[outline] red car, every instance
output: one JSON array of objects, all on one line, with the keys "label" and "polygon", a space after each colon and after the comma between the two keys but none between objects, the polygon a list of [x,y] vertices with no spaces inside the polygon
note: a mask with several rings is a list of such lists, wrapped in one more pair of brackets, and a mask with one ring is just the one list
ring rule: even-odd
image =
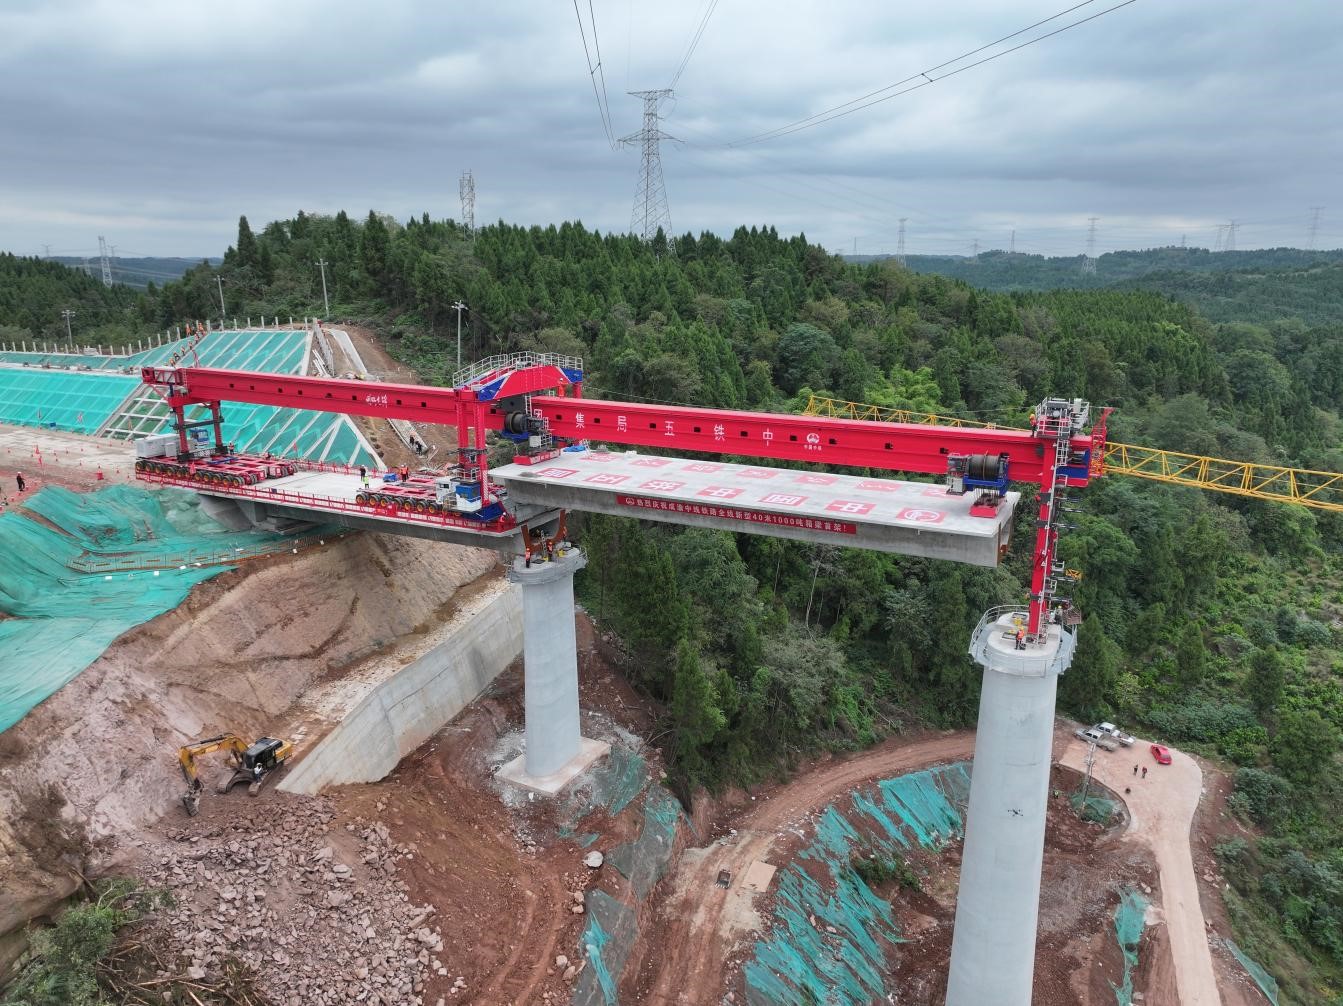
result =
[{"label": "red car", "polygon": [[1170,765],[1172,761],[1171,755],[1169,749],[1163,745],[1153,743],[1150,746],[1151,753],[1156,762],[1163,765]]}]

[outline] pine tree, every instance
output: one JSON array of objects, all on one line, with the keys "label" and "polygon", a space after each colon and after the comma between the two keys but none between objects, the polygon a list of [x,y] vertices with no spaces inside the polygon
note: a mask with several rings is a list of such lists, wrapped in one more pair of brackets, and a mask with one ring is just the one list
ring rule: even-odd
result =
[{"label": "pine tree", "polygon": [[697,652],[687,638],[683,636],[678,641],[671,702],[672,742],[677,768],[690,784],[706,782],[708,765],[704,751],[726,725],[726,718],[718,705],[718,690],[703,670]]},{"label": "pine tree", "polygon": [[1087,719],[1097,716],[1103,709],[1106,697],[1113,688],[1119,676],[1120,664],[1119,646],[1108,637],[1098,616],[1091,613],[1080,628],[1076,651],[1071,666],[1059,679],[1059,702],[1067,709]]},{"label": "pine tree", "polygon": [[1246,681],[1246,692],[1257,713],[1263,716],[1271,713],[1275,710],[1283,692],[1285,674],[1283,658],[1274,647],[1255,651],[1250,662],[1250,671]]},{"label": "pine tree", "polygon": [[257,263],[258,253],[256,238],[251,230],[247,219],[245,215],[239,218],[237,242],[236,244],[237,260],[240,266],[251,266]]}]

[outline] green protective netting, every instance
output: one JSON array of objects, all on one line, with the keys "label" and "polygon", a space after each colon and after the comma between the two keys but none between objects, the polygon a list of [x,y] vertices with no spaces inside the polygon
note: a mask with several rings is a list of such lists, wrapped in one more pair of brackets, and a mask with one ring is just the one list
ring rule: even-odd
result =
[{"label": "green protective netting", "polygon": [[637,898],[643,900],[664,874],[671,858],[681,811],[679,803],[669,792],[658,785],[650,789],[644,805],[644,825],[638,839],[615,848],[606,857],[607,861],[628,880]]},{"label": "green protective netting", "polygon": [[1122,983],[1117,986],[1111,983],[1117,999],[1118,1006],[1133,1006],[1133,972],[1137,965],[1139,949],[1148,903],[1142,894],[1133,888],[1125,888],[1121,893],[1120,901],[1114,913],[1114,922],[1117,939],[1123,955],[1124,962]]},{"label": "green protective netting", "polygon": [[902,940],[890,904],[873,892],[851,865],[854,857],[877,853],[894,857],[916,844],[931,849],[963,833],[963,815],[969,792],[969,764],[957,763],[885,780],[825,808],[817,819],[815,837],[778,876],[770,937],[757,942],[744,970],[747,1003],[760,1006],[813,1002],[851,1006],[886,1000],[886,947]]},{"label": "green protective netting", "polygon": [[570,837],[576,833],[579,822],[590,813],[599,809],[614,817],[619,814],[640,795],[649,782],[647,762],[636,750],[617,744],[612,746],[609,755],[564,794],[557,815],[560,826],[559,837]]},{"label": "green protective netting", "polygon": [[116,412],[140,384],[135,378],[94,373],[0,368],[0,423],[44,427],[83,433],[93,433]]},{"label": "green protective netting", "polygon": [[1227,948],[1251,977],[1266,998],[1275,1006],[1279,1006],[1279,989],[1276,981],[1272,975],[1254,961],[1230,939],[1223,939]]},{"label": "green protective netting", "polygon": [[572,1002],[577,1006],[619,1006],[618,990],[619,980],[626,960],[638,934],[638,917],[633,909],[600,890],[592,890],[585,895],[586,922],[579,944],[587,959],[587,966],[578,977]]},{"label": "green protective netting", "polygon": [[1104,825],[1108,824],[1117,811],[1115,802],[1097,794],[1089,794],[1084,798],[1079,791],[1070,797],[1070,801],[1075,813],[1083,819]]},{"label": "green protective netting", "polygon": [[270,533],[242,533],[225,530],[202,513],[195,495],[179,490],[152,492],[132,486],[112,486],[84,495],[49,485],[25,501],[22,509],[0,514],[0,617],[0,724],[2,732],[87,667],[123,632],[179,605],[193,586],[226,570],[228,558],[288,549],[290,540]]}]

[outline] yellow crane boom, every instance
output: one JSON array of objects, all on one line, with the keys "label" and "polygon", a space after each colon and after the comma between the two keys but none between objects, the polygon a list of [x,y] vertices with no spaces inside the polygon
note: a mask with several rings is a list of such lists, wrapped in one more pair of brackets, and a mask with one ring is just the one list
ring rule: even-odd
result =
[{"label": "yellow crane boom", "polygon": [[[1122,474],[1172,484],[1343,513],[1343,474],[1222,459],[1142,446],[1106,442],[1100,474]],[[812,395],[802,414],[923,425],[932,424],[997,429],[1016,427],[846,401]]]}]

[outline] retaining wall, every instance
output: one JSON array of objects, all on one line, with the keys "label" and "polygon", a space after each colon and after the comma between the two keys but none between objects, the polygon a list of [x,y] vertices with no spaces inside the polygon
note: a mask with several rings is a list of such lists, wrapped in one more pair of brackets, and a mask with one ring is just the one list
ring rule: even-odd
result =
[{"label": "retaining wall", "polygon": [[283,791],[313,794],[330,785],[378,781],[387,775],[403,758],[439,730],[475,698],[522,652],[523,623],[520,587],[513,584],[464,617],[455,631],[442,643],[377,686],[288,772],[277,787]]}]

